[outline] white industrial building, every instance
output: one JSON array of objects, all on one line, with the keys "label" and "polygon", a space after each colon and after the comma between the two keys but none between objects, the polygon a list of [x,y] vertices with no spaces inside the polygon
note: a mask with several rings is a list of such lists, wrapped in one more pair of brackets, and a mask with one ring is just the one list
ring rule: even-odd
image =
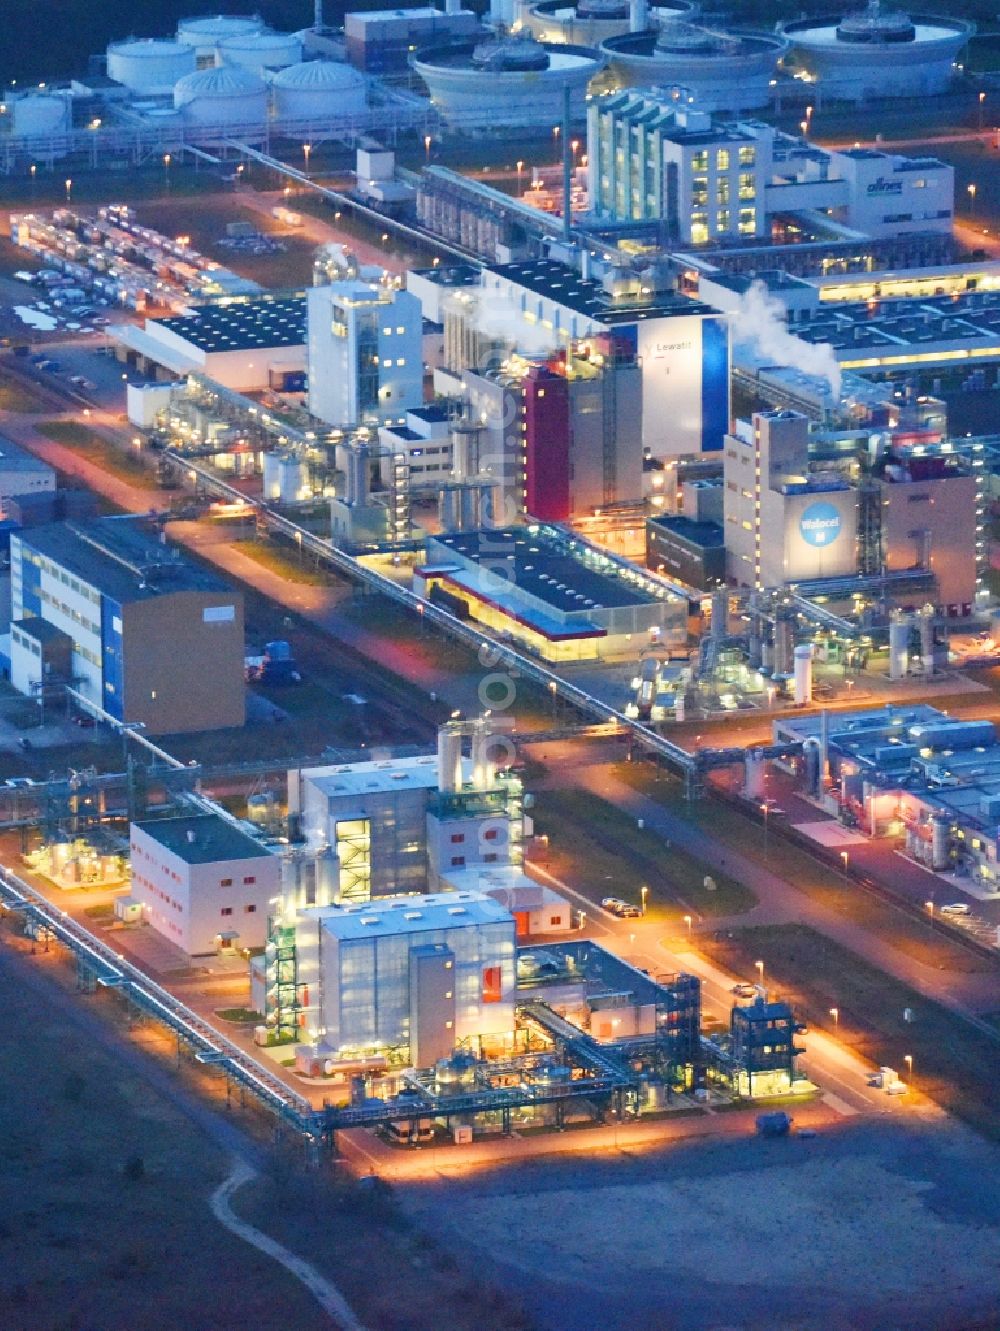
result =
[{"label": "white industrial building", "polygon": [[951,231],[954,205],[954,168],[934,157],[911,158],[867,148],[827,150],[755,120],[715,124],[700,102],[693,106],[670,95],[640,91],[618,93],[592,100],[588,113],[588,166],[591,207],[599,219],[663,222],[668,236],[685,244],[700,245],[770,236],[773,220],[800,214],[822,215],[867,237],[890,237],[914,233]]},{"label": "white industrial building", "polygon": [[[290,770],[287,807],[312,853],[322,856],[316,883],[307,883],[305,866],[291,857],[287,868],[286,895],[303,903],[360,902],[403,893],[436,890],[444,874],[483,865],[520,864],[524,827],[521,782],[509,772],[510,754],[508,742],[491,734],[488,722],[452,722],[439,733],[439,754]],[[463,743],[471,740],[471,752],[463,755]]]},{"label": "white industrial building", "polygon": [[432,486],[445,484],[452,479],[453,453],[451,422],[446,411],[434,404],[407,411],[403,425],[385,426],[379,427],[379,442],[382,452],[380,460],[381,479],[385,486],[391,485],[393,468],[401,463],[406,467],[411,486]]},{"label": "white industrial building", "polygon": [[56,493],[56,470],[38,458],[0,435],[0,517],[6,517],[8,503],[13,498],[31,494]]},{"label": "white industrial building", "polygon": [[191,956],[213,953],[223,948],[258,948],[266,942],[268,918],[280,893],[280,861],[261,844],[228,820],[211,813],[133,822],[129,831],[132,875],[131,897],[142,906],[143,919]]},{"label": "white industrial building", "polygon": [[132,324],[114,325],[107,331],[117,346],[119,358],[134,357],[143,370],[159,372],[164,378],[200,374],[236,392],[253,392],[284,388],[288,375],[301,375],[306,365],[306,328],[304,298],[262,295],[227,299],[217,303],[193,306],[187,314],[167,319],[147,319],[142,328]]},{"label": "white industrial building", "polygon": [[309,409],[313,415],[339,429],[367,424],[404,423],[407,410],[420,406],[423,400],[423,337],[420,301],[406,290],[356,281],[342,281],[308,290],[308,331]]},{"label": "white industrial building", "polygon": [[[392,1054],[417,1067],[428,1067],[458,1047],[511,1046],[514,1029],[516,984],[514,919],[508,909],[483,894],[450,892],[392,899],[341,908],[329,907],[303,911],[294,921],[294,959],[297,996],[293,1020],[300,1039],[332,1062]],[[279,1007],[278,946],[272,941],[264,978],[263,1011],[272,1024],[285,1015]]]},{"label": "white industrial building", "polygon": [[788,582],[850,575],[857,571],[858,493],[839,474],[811,474],[808,461],[808,419],[790,410],[755,414],[750,422],[736,421],[735,432],[727,437],[724,457],[725,497],[725,535],[728,577],[737,585],[759,588],[781,586]]}]

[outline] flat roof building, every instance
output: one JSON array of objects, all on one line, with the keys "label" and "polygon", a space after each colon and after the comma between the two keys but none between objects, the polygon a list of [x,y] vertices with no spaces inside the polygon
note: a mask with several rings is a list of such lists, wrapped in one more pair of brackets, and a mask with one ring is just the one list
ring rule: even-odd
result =
[{"label": "flat roof building", "polygon": [[263,947],[267,936],[267,921],[280,890],[280,860],[265,847],[225,818],[210,813],[133,822],[130,829],[131,896],[142,905],[144,920],[190,955],[201,955],[236,947],[241,949]]},{"label": "flat roof building", "polygon": [[54,494],[56,490],[56,470],[41,459],[0,435],[0,519],[10,516],[8,509],[11,498],[39,494]]},{"label": "flat roof building", "polygon": [[467,615],[526,643],[547,660],[595,659],[624,652],[635,654],[644,637],[666,641],[686,639],[686,600],[660,580],[578,538],[570,538],[554,528],[534,524],[526,528],[498,528],[484,532],[447,533],[428,539],[426,564],[415,571],[415,586],[433,601],[437,590],[443,588]]},{"label": "flat roof building", "polygon": [[73,641],[72,665],[74,685],[86,698],[118,719],[141,723],[152,734],[212,730],[245,723],[243,596],[211,573],[183,558],[178,548],[164,545],[144,529],[140,520],[129,517],[49,524],[16,533],[11,537],[12,619],[43,619],[67,634]]}]

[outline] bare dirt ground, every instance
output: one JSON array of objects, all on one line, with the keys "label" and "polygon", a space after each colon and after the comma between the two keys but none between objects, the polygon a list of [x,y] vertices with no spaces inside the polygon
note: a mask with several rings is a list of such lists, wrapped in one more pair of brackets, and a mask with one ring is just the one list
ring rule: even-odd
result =
[{"label": "bare dirt ground", "polygon": [[906,1123],[869,1121],[805,1139],[698,1142],[663,1152],[599,1160],[552,1160],[408,1193],[406,1202],[421,1221],[481,1257],[485,1276],[506,1279],[541,1325],[554,1331],[864,1331],[965,1331],[997,1327],[1000,1310],[1000,1204],[992,1183],[1000,1156],[995,1148],[951,1120]]}]

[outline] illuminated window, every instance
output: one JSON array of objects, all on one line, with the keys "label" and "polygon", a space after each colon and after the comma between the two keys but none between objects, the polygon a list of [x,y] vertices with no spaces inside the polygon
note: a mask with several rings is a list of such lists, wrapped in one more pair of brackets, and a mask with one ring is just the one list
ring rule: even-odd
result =
[{"label": "illuminated window", "polygon": [[691,233],[691,237],[692,243],[699,244],[706,243],[709,238],[709,234],[707,222],[707,215],[703,212],[692,214]]},{"label": "illuminated window", "polygon": [[755,198],[756,194],[754,174],[747,172],[742,172],[739,177],[739,196],[741,200]]},{"label": "illuminated window", "polygon": [[742,146],[739,151],[739,165],[742,167],[751,167],[755,165],[755,148],[752,146]]},{"label": "illuminated window", "polygon": [[716,167],[717,171],[722,172],[728,171],[730,167],[730,149],[722,148],[717,151],[716,160]]},{"label": "illuminated window", "polygon": [[755,234],[756,228],[756,213],[754,209],[740,209],[739,216],[739,230],[741,234]]},{"label": "illuminated window", "polygon": [[708,151],[704,150],[693,153],[691,161],[692,170],[696,172],[703,172],[708,170]]},{"label": "illuminated window", "polygon": [[729,231],[731,224],[731,214],[729,208],[719,209],[717,213],[716,226],[717,233],[725,233]]},{"label": "illuminated window", "polygon": [[718,204],[728,204],[730,200],[730,182],[728,178],[721,178],[717,181],[716,196],[716,200]]},{"label": "illuminated window", "polygon": [[692,204],[695,206],[704,206],[708,201],[708,182],[706,177],[699,177],[692,180]]},{"label": "illuminated window", "polygon": [[502,971],[500,966],[490,966],[484,968],[482,974],[482,1003],[496,1003],[502,1001]]}]

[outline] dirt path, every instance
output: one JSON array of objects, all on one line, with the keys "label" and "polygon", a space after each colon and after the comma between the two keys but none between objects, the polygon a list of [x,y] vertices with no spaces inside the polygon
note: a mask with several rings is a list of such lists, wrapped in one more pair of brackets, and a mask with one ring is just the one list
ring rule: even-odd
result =
[{"label": "dirt path", "polygon": [[242,1157],[234,1155],[231,1173],[210,1197],[209,1205],[217,1220],[234,1234],[281,1265],[307,1288],[322,1308],[342,1331],[365,1331],[363,1324],[359,1321],[338,1289],[308,1262],[298,1257],[276,1241],[241,1219],[232,1211],[231,1198],[240,1188],[257,1177],[257,1171]]}]

